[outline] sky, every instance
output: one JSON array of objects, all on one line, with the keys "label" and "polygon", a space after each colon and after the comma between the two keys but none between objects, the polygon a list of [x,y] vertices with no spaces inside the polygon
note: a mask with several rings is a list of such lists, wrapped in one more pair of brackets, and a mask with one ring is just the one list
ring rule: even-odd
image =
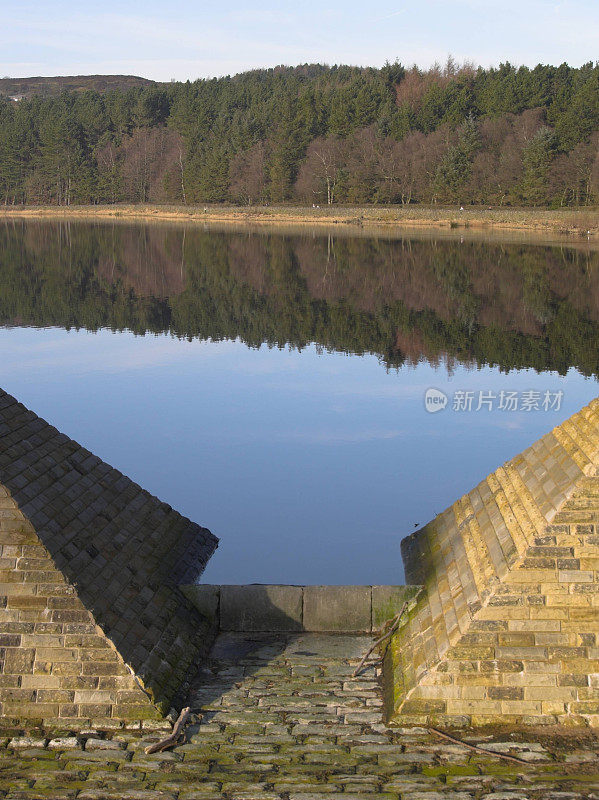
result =
[{"label": "sky", "polygon": [[225,3],[182,0],[133,2],[126,0],[100,2],[73,0],[23,0],[19,3],[0,0],[3,21],[0,30],[0,77],[88,74],[135,74],[161,81],[193,79],[231,74],[253,68],[314,62],[380,66],[387,60],[422,66],[445,61],[448,55],[487,66],[505,61],[527,65],[567,62],[573,66],[599,59],[599,3],[594,0],[386,0],[366,3],[355,0],[251,1],[229,0]]}]

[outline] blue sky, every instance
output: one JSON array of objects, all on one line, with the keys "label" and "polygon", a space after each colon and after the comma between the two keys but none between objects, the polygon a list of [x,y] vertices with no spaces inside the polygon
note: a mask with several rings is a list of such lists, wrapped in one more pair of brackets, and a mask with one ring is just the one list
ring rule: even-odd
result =
[{"label": "blue sky", "polygon": [[450,53],[460,61],[467,59],[485,66],[507,60],[519,64],[567,62],[574,65],[599,59],[599,2],[593,0],[388,0],[366,3],[353,0],[286,2],[271,0],[259,2],[191,2],[185,0],[133,2],[110,0],[99,2],[28,0],[13,4],[3,0],[3,21],[0,31],[0,76],[112,73],[138,74],[158,80],[185,79],[230,74],[256,67],[315,62],[381,65],[388,59],[424,66],[444,61]]}]

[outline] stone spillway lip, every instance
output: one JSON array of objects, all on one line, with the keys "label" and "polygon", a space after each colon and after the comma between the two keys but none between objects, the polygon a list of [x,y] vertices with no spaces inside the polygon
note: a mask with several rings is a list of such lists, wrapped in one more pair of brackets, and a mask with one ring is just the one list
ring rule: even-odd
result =
[{"label": "stone spillway lip", "polygon": [[220,631],[241,632],[313,632],[367,634],[377,631],[400,611],[405,601],[413,598],[418,591],[418,587],[399,585],[286,585],[264,584],[236,585],[211,585],[201,584],[181,587],[185,594],[201,613],[214,618]]}]

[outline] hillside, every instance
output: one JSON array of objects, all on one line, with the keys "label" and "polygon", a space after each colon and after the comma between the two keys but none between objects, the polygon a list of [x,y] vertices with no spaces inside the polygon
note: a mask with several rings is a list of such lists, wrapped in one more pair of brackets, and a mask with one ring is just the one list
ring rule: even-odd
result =
[{"label": "hillside", "polygon": [[133,88],[155,85],[155,82],[148,79],[136,76],[118,75],[90,75],[84,76],[29,77],[17,78],[0,78],[0,96],[9,97],[31,98],[35,96],[50,97],[66,92],[96,91],[100,93],[113,90],[124,91]]},{"label": "hillside", "polygon": [[599,204],[599,64],[522,67],[505,64],[487,70],[449,61],[427,70],[388,63],[381,69],[311,64],[247,72],[232,77],[160,84],[128,76],[92,76],[80,78],[30,79],[23,85],[31,95],[38,84],[50,95],[15,101],[0,101],[0,203],[69,205],[125,202],[198,204],[207,202],[331,204],[424,204],[550,206]]}]

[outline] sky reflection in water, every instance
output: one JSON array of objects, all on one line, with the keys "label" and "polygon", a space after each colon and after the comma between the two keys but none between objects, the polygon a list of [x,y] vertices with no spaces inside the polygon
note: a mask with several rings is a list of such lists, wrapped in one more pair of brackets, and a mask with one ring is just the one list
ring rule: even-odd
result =
[{"label": "sky reflection in water", "polygon": [[[404,579],[399,546],[401,538],[442,510],[498,466],[597,395],[597,383],[572,369],[567,376],[523,370],[503,373],[494,368],[435,368],[425,363],[388,372],[376,357],[320,352],[312,345],[303,350],[251,349],[239,341],[181,341],[166,335],[135,336],[130,333],[67,331],[61,329],[9,328],[0,330],[0,385],[44,418],[189,517],[212,530],[222,541],[202,580],[217,583],[399,583]],[[449,407],[434,416],[424,411],[424,391],[432,385],[452,395],[457,389],[491,391],[564,390],[560,412],[456,412]]]}]

